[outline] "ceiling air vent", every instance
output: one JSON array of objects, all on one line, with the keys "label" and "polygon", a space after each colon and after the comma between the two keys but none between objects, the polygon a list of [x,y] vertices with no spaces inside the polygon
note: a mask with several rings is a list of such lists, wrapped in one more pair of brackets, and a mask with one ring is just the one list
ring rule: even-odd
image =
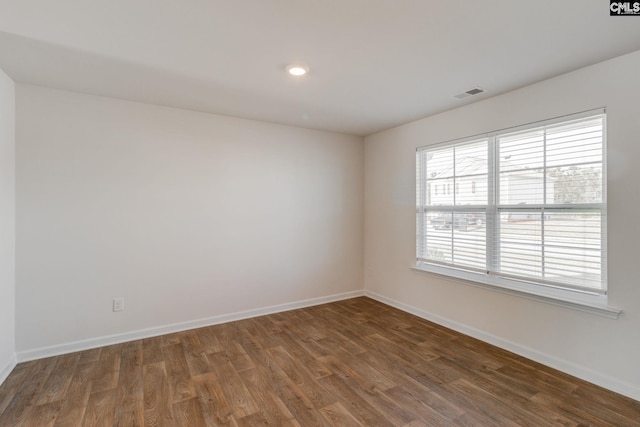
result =
[{"label": "ceiling air vent", "polygon": [[463,99],[467,97],[476,95],[484,92],[484,90],[480,88],[474,88],[460,94],[453,96],[458,99]]}]

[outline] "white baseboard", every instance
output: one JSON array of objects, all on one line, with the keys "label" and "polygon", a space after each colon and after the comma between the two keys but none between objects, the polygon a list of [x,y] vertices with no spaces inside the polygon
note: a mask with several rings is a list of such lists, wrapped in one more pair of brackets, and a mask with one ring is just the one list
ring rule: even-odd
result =
[{"label": "white baseboard", "polygon": [[10,360],[9,360],[5,366],[0,369],[0,385],[4,382],[9,375],[16,366],[17,364],[17,357],[15,353],[14,353]]},{"label": "white baseboard", "polygon": [[196,320],[177,323],[105,336],[23,351],[17,352],[17,361],[22,362],[75,352],[115,344],[198,328],[265,315],[333,302],[365,295],[363,290],[358,290],[328,296],[309,299],[238,312],[219,315]]},{"label": "white baseboard", "polygon": [[527,347],[468,326],[414,307],[373,292],[365,290],[364,294],[368,297],[401,310],[464,334],[491,344],[529,359],[592,383],[636,400],[640,400],[640,387],[600,373]]}]

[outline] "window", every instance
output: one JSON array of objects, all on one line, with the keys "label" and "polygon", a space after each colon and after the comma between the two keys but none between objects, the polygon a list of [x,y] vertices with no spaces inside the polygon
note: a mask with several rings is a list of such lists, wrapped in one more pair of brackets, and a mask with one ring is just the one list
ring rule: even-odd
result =
[{"label": "window", "polygon": [[[524,286],[524,291],[542,288],[593,295],[606,295],[606,232],[605,115],[603,110],[599,110],[518,128],[495,132],[482,137],[418,148],[417,153],[417,266],[422,269],[442,272],[458,277],[460,272],[487,284]],[[427,191],[432,183],[436,188],[439,183],[470,190],[443,194]]]}]

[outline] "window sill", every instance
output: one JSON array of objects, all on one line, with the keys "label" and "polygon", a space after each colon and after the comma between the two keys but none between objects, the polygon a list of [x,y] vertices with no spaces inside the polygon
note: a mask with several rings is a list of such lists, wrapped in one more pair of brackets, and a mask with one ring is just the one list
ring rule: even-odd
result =
[{"label": "window sill", "polygon": [[493,291],[503,293],[585,312],[617,320],[622,311],[608,306],[606,296],[600,295],[593,295],[570,291],[554,289],[503,278],[484,275],[484,274],[466,271],[427,263],[420,262],[411,267],[412,269],[421,273],[434,274],[448,278],[460,279],[466,284],[479,287]]}]

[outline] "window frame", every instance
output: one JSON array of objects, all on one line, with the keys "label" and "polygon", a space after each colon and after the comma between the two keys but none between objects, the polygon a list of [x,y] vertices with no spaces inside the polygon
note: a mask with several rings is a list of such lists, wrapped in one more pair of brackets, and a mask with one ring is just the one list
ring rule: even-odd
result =
[{"label": "window frame", "polygon": [[[605,107],[503,129],[469,137],[416,147],[416,199],[416,263],[412,268],[418,271],[459,279],[466,283],[501,292],[539,300],[557,305],[561,305],[617,319],[621,311],[608,306],[607,291],[607,237],[606,228],[607,207],[606,198],[607,170],[607,120]],[[591,292],[541,280],[525,280],[487,270],[481,271],[421,258],[420,247],[425,236],[426,221],[419,217],[429,211],[451,210],[453,212],[465,211],[479,206],[458,205],[427,207],[425,195],[419,192],[426,191],[426,176],[417,176],[421,171],[422,153],[440,148],[461,146],[486,139],[488,155],[487,176],[488,195],[485,207],[487,216],[485,242],[487,252],[493,250],[497,240],[496,228],[499,222],[499,208],[503,207],[498,200],[500,171],[496,155],[499,137],[508,134],[584,119],[598,115],[602,115],[602,202],[595,204],[601,215],[601,223],[600,228],[602,293]],[[583,210],[585,206],[553,205],[544,200],[542,206],[551,209]],[[527,205],[527,209],[541,206]],[[453,232],[453,222],[451,226]]]}]

